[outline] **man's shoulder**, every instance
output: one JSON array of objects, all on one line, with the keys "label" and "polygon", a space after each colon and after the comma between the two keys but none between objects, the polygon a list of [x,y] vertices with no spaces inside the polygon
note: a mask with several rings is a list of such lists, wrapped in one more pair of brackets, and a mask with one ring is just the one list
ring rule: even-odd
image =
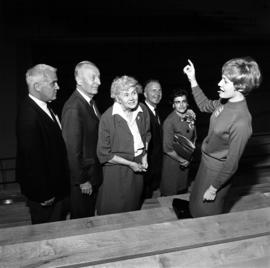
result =
[{"label": "man's shoulder", "polygon": [[150,109],[145,103],[141,102],[139,102],[139,105],[145,113],[146,110],[148,112]]},{"label": "man's shoulder", "polygon": [[84,100],[83,99],[76,90],[75,90],[66,101],[64,104],[63,109],[63,110],[72,109],[77,109],[83,107],[84,103]]},{"label": "man's shoulder", "polygon": [[35,118],[39,116],[38,109],[37,105],[28,97],[27,97],[23,99],[19,102],[17,113],[17,117],[21,119],[28,119]]},{"label": "man's shoulder", "polygon": [[145,100],[142,102],[141,103],[145,105],[148,110],[150,110],[150,108],[146,102]]},{"label": "man's shoulder", "polygon": [[144,102],[140,102],[140,105],[141,103],[144,107],[145,105],[145,108],[149,111],[151,111],[151,107],[150,109],[149,104],[148,105],[144,99]]}]

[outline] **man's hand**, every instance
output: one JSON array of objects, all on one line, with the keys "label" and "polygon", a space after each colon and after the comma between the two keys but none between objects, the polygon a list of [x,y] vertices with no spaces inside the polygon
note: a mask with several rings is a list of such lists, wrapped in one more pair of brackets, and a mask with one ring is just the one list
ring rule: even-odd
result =
[{"label": "man's hand", "polygon": [[203,201],[211,201],[215,200],[216,196],[217,189],[215,188],[211,185],[210,186],[205,192],[203,196]]},{"label": "man's hand", "polygon": [[196,80],[195,73],[195,69],[193,63],[188,59],[189,64],[184,67],[183,71],[187,76],[190,82],[192,87],[194,87],[198,85]]},{"label": "man's hand", "polygon": [[42,206],[51,206],[53,203],[55,199],[55,197],[52,198],[41,203],[39,204]]},{"label": "man's hand", "polygon": [[91,195],[93,191],[91,183],[88,181],[87,182],[80,184],[80,189],[81,187],[82,194],[86,194]]}]

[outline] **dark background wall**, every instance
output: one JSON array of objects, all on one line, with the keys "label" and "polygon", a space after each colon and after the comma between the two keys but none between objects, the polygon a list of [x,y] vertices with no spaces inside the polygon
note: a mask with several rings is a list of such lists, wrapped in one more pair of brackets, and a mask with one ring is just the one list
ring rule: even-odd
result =
[{"label": "dark background wall", "polygon": [[[157,0],[139,1],[132,0],[120,1],[77,1],[72,3],[59,1],[1,1],[0,10],[0,60],[0,157],[14,156],[16,143],[15,134],[15,124],[16,106],[19,99],[27,94],[24,78],[25,71],[35,63],[47,63],[57,68],[60,87],[58,98],[54,103],[56,110],[60,113],[64,102],[75,88],[73,73],[74,67],[80,60],[91,60],[100,68],[102,85],[96,100],[102,112],[111,104],[108,91],[113,77],[125,74],[135,76],[142,85],[149,78],[158,78],[163,86],[164,97],[161,104],[164,117],[170,110],[169,96],[174,88],[181,87],[188,88],[188,84],[182,70],[189,58],[194,62],[199,83],[209,97],[216,98],[217,83],[220,81],[222,64],[230,58],[249,55],[257,60],[263,72],[264,80],[262,86],[247,99],[253,116],[253,127],[255,133],[270,131],[269,79],[270,65],[270,23],[268,17],[270,6],[267,0],[242,0],[236,1],[228,0],[222,4],[218,1],[183,1],[173,0],[161,1]],[[199,138],[205,135],[208,124],[208,115],[198,113]],[[196,111],[192,98],[189,100]]]}]

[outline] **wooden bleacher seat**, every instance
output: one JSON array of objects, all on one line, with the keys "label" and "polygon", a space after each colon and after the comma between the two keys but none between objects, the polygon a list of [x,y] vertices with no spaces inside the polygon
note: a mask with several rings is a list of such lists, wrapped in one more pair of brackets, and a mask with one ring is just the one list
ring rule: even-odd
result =
[{"label": "wooden bleacher seat", "polygon": [[[239,211],[249,209],[261,208],[265,207],[270,206],[270,183],[264,183],[250,186],[238,187],[234,187],[231,192],[229,200],[230,202],[227,203],[227,210],[232,212],[235,211]],[[9,205],[0,205],[0,228],[9,227],[28,225],[31,224],[30,216],[28,209],[23,200],[19,200]],[[181,195],[155,198],[146,200],[143,205],[142,210],[147,209],[157,208],[162,206],[167,207],[171,209],[172,207],[171,203],[173,198],[179,198],[187,200],[189,199],[189,194],[183,194]]]},{"label": "wooden bleacher seat", "polygon": [[46,240],[68,236],[72,236],[86,234],[101,232],[143,225],[150,225],[148,224],[167,222],[177,220],[176,216],[172,209],[164,207],[144,210],[100,216],[63,221],[41,224],[26,226],[21,226],[14,228],[6,228],[0,229],[0,245],[27,242],[36,241],[41,239]]},{"label": "wooden bleacher seat", "polygon": [[[145,257],[133,258],[131,259],[91,266],[95,268],[133,268],[144,267],[155,268],[166,267],[189,268],[246,268],[265,268],[270,267],[270,235],[246,239],[207,246],[172,252],[153,255]],[[91,267],[87,265],[79,267]]]},{"label": "wooden bleacher seat", "polygon": [[[0,266],[6,267],[89,267],[94,265],[109,264],[130,259],[135,259],[164,254],[173,253],[179,254],[179,252],[185,256],[185,252],[194,249],[186,259],[192,261],[191,256],[197,252],[202,252],[207,258],[207,253],[211,253],[210,246],[216,247],[216,253],[221,259],[221,264],[229,264],[222,261],[228,257],[227,261],[242,248],[244,255],[249,255],[247,248],[248,243],[261,252],[257,257],[251,250],[251,258],[254,263],[258,258],[262,261],[265,256],[265,263],[269,255],[270,233],[270,208],[258,209],[192,219],[181,220],[155,224],[124,228],[120,229],[94,233],[86,233],[79,235],[68,236],[52,239],[43,239],[41,236],[38,241],[27,242],[23,243],[14,241],[10,242],[8,240],[0,246]],[[223,253],[217,248],[221,246],[224,250]],[[201,258],[197,257],[198,265],[201,261]],[[181,263],[181,258],[177,260]],[[166,264],[166,257],[164,261]]]}]

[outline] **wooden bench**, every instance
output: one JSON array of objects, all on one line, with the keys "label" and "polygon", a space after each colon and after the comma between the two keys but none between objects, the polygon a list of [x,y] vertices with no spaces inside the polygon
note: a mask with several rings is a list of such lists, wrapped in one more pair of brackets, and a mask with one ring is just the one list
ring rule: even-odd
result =
[{"label": "wooden bench", "polygon": [[156,208],[147,210],[142,210],[130,212],[100,216],[70,220],[41,224],[26,226],[21,226],[14,228],[4,228],[0,229],[0,245],[12,244],[17,243],[36,241],[41,239],[46,240],[68,236],[72,236],[120,229],[122,228],[133,227],[143,225],[150,225],[148,224],[167,222],[177,220],[176,216],[172,209],[165,207]]},{"label": "wooden bench", "polygon": [[[269,206],[270,198],[268,193],[270,193],[270,183],[261,183],[263,184],[249,185],[242,187],[233,187],[229,198],[230,202],[227,204],[229,211],[238,211],[248,209],[253,209],[258,208],[265,207]],[[15,198],[15,202],[9,205],[0,205],[0,228],[9,227],[28,225],[31,224],[31,221],[29,213],[28,208],[23,201],[23,199],[16,200],[20,196],[16,195],[10,195],[11,198]],[[179,195],[168,197],[157,198],[149,199],[145,200],[142,209],[156,208],[162,206],[172,208],[171,203],[173,198],[180,198],[188,200],[190,194],[185,194],[183,195]]]},{"label": "wooden bench", "polygon": [[[185,257],[185,252],[192,249],[204,252],[206,257],[211,248],[205,250],[204,247],[218,246],[224,244],[228,249],[224,253],[233,255],[235,248],[241,247],[244,253],[241,254],[248,254],[242,241],[248,242],[252,238],[251,247],[259,249],[265,249],[265,255],[262,251],[260,258],[266,257],[266,263],[269,251],[270,221],[270,208],[263,208],[261,209],[251,210],[206,217],[139,226],[94,233],[89,233],[52,239],[40,239],[36,241],[21,243],[10,243],[6,242],[0,246],[0,267],[87,267],[95,265],[111,264],[117,261],[124,261],[130,259],[135,259],[172,253],[179,254],[180,251]],[[194,253],[191,252],[189,256],[185,258],[190,261]],[[200,263],[202,259],[197,256],[197,260],[193,263]],[[177,261],[181,263],[182,259],[181,255]],[[227,255],[220,255],[224,260]],[[233,244],[232,248],[229,243]],[[240,244],[234,243],[238,241]]]},{"label": "wooden bench", "polygon": [[251,267],[262,268],[270,267],[270,235],[266,235],[264,236],[260,236],[253,238],[242,239],[237,241],[227,242],[213,245],[166,253],[151,255],[152,256],[134,258],[126,260],[112,262],[103,264],[81,266],[79,267],[112,268],[121,268],[119,267],[128,268],[146,267],[157,268],[162,267],[193,268],[231,268],[235,267],[236,268],[243,267],[247,268]]}]

